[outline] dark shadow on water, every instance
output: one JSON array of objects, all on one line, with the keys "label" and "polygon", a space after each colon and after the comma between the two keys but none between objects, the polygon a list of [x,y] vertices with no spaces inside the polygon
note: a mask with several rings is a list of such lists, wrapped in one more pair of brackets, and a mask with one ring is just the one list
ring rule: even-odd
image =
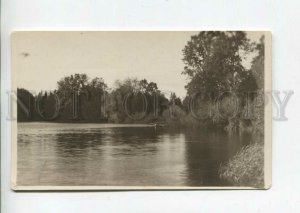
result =
[{"label": "dark shadow on water", "polygon": [[187,174],[187,185],[194,186],[221,186],[228,185],[227,182],[219,178],[219,174],[218,171],[221,163],[225,163],[239,150],[244,146],[250,143],[251,137],[237,135],[233,135],[229,136],[227,133],[223,132],[206,132],[199,130],[201,131],[194,131],[186,132],[186,152]]}]

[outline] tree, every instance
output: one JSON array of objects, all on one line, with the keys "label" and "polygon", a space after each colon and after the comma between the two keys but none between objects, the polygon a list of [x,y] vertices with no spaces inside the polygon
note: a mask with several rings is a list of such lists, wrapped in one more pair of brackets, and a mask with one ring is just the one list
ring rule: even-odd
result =
[{"label": "tree", "polygon": [[[260,93],[264,92],[264,63],[265,55],[264,57],[265,52],[264,48],[265,48],[264,40],[264,36],[260,37],[260,41],[256,46],[256,50],[258,51],[258,55],[254,58],[252,62],[251,71],[257,83],[258,90]],[[254,134],[255,132],[257,136],[259,139],[257,140],[261,142],[263,141],[264,129],[264,104],[251,103],[254,109],[252,121],[254,129]],[[260,98],[258,97],[262,94],[258,94],[256,97],[258,101]],[[259,101],[264,101],[263,99]]]},{"label": "tree", "polygon": [[263,35],[260,39],[260,42],[256,45],[255,49],[258,51],[258,55],[255,57],[253,59],[252,63],[251,70],[256,81],[259,90],[263,90],[264,86],[264,58],[265,60],[264,54],[265,50],[264,49],[264,37]]},{"label": "tree", "polygon": [[59,111],[60,109],[60,103],[55,93],[50,91],[51,92],[41,92],[37,95],[35,105],[36,113],[38,114],[39,118],[45,121],[46,120],[48,121],[55,120],[59,117],[60,113]]},{"label": "tree", "polygon": [[231,32],[207,31],[205,32],[201,32],[197,35],[191,37],[191,39],[187,44],[183,50],[183,60],[185,64],[183,73],[189,77],[190,81],[186,86],[189,96],[200,91],[205,92],[222,92],[236,89],[243,80],[242,73],[246,71],[242,64],[242,54],[247,53],[251,47],[250,43],[244,32]]},{"label": "tree", "polygon": [[35,102],[35,97],[27,90],[22,88],[18,88],[17,91],[17,121],[32,121],[37,118],[36,114],[35,113],[35,106],[34,108]]},{"label": "tree", "polygon": [[175,93],[171,93],[170,99],[170,103],[176,105],[182,109],[183,107],[183,105],[181,99],[178,97],[177,97]]},{"label": "tree", "polygon": [[86,74],[76,74],[74,75],[66,76],[57,82],[58,86],[58,90],[56,92],[60,98],[61,104],[61,109],[62,113],[61,120],[66,121],[74,118],[74,105],[78,106],[77,107],[76,112],[78,112],[75,117],[79,120],[85,119],[86,121],[93,122],[99,122],[99,119],[104,119],[101,110],[104,104],[103,96],[107,94],[107,86],[102,78],[97,77],[90,80]]},{"label": "tree", "polygon": [[74,74],[76,75],[72,75],[65,77],[59,81],[57,82],[58,86],[58,93],[67,93],[78,92],[84,89],[88,84],[88,78],[86,74]]},{"label": "tree", "polygon": [[[249,53],[253,51],[253,45],[247,37],[245,33],[240,31],[229,31],[227,32],[212,31],[208,32],[202,32],[192,37],[183,50],[183,60],[185,64],[183,74],[188,76],[189,81],[186,86],[187,92],[187,96],[184,101],[184,108],[186,109],[188,105],[188,100],[192,100],[196,97],[202,102],[201,105],[207,105],[207,103],[214,103],[212,110],[211,119],[215,124],[220,125],[234,124],[235,129],[239,122],[242,111],[238,109],[243,109],[246,103],[245,98],[245,92],[255,91],[257,87],[255,78],[251,70],[245,69],[242,63],[242,59]],[[221,107],[227,117],[221,116],[215,102],[217,99],[220,103],[216,104]],[[200,107],[195,113],[200,114],[206,113]],[[233,97],[238,98],[238,107],[236,107],[236,102]],[[224,97],[221,99],[217,97]],[[229,101],[231,99],[234,101]]]},{"label": "tree", "polygon": [[[109,96],[108,112],[110,117],[111,121],[116,122],[132,122],[136,118],[135,122],[152,122],[155,118],[154,111],[157,110],[155,107],[158,107],[158,111],[158,115],[161,115],[164,109],[166,109],[167,105],[160,107],[158,106],[154,106],[156,101],[160,103],[165,103],[163,102],[168,101],[158,88],[156,83],[152,82],[149,82],[145,79],[139,80],[135,78],[131,79],[129,78],[123,81],[116,81],[114,89]],[[130,114],[131,120],[129,118],[128,114]]]},{"label": "tree", "polygon": [[103,78],[95,77],[97,78],[93,78],[90,82],[89,80],[87,87],[86,85],[86,88],[92,91],[102,92],[106,91],[108,87],[107,86],[104,82]]}]

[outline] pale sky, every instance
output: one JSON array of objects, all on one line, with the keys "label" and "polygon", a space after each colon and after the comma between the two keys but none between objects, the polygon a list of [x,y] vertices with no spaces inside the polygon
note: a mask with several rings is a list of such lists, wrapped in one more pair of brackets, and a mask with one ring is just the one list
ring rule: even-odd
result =
[{"label": "pale sky", "polygon": [[[175,92],[179,97],[184,97],[186,93],[184,87],[187,83],[186,76],[182,75],[184,65],[182,61],[182,50],[191,36],[199,32],[148,32],[144,31],[142,32],[18,32],[13,34],[12,39],[12,66],[13,70],[17,75],[17,87],[35,91],[56,89],[57,85],[57,81],[66,76],[77,73],[86,73],[90,78],[97,77],[102,77],[109,87],[113,87],[115,81],[119,79],[123,80],[129,77],[145,78],[149,81],[157,83],[160,90],[166,92]],[[248,32],[247,35],[252,41],[258,41],[263,32]],[[244,64],[248,69],[253,56],[251,56],[244,60]]]}]

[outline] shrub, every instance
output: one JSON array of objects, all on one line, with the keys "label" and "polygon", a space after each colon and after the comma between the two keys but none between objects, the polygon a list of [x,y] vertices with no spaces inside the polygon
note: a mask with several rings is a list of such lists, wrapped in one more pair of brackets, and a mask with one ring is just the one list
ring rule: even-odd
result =
[{"label": "shrub", "polygon": [[219,172],[221,178],[236,186],[243,186],[262,187],[264,184],[264,145],[261,143],[255,143],[244,147],[232,158],[224,165],[221,165]]}]

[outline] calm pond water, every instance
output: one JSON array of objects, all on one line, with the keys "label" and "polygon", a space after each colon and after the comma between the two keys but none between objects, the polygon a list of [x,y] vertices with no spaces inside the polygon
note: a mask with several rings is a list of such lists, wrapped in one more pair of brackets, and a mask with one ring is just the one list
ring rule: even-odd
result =
[{"label": "calm pond water", "polygon": [[161,128],[156,128],[143,125],[92,124],[31,123],[18,123],[18,142],[17,181],[19,185],[92,185],[105,186],[109,185],[120,186],[207,186],[227,185],[218,176],[218,169],[221,163],[226,161],[251,140],[250,136],[230,136],[224,133],[208,132],[201,129],[190,131],[172,131]]}]

